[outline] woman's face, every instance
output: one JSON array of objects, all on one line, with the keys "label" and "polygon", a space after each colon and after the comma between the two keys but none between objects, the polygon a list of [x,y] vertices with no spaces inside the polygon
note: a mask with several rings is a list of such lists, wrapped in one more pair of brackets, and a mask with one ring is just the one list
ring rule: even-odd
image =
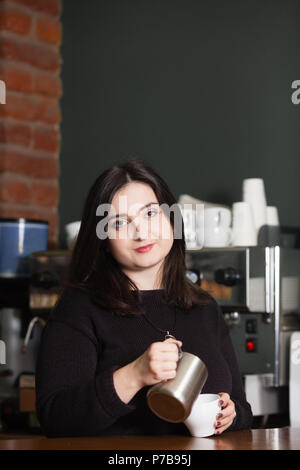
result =
[{"label": "woman's face", "polygon": [[[168,218],[160,207],[156,195],[150,186],[146,184],[137,182],[131,182],[116,193],[112,201],[110,210],[108,216],[109,221],[107,226],[109,251],[125,272],[142,271],[156,266],[159,269],[171,249],[173,242],[173,230]],[[143,252],[137,251],[137,248],[145,246],[153,243],[152,247],[149,251]]]}]

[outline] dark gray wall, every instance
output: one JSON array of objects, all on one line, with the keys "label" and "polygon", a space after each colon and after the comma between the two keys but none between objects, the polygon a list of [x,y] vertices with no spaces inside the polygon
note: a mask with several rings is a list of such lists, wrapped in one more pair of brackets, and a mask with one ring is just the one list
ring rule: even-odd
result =
[{"label": "dark gray wall", "polygon": [[268,205],[278,205],[281,224],[300,226],[300,107],[291,103],[291,82],[300,78],[300,1],[282,0],[218,0],[63,0],[62,79],[63,83],[62,112],[62,133],[60,191],[60,234],[62,244],[65,223],[80,219],[84,200],[92,183],[102,170],[133,155],[145,159],[164,177],[177,198],[183,192],[204,200],[230,204],[241,199],[242,179],[249,177],[262,177],[265,181]]}]

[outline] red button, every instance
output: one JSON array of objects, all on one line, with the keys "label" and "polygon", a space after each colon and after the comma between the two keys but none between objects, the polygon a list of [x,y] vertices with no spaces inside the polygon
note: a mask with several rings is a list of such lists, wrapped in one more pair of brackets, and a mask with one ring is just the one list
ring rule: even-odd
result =
[{"label": "red button", "polygon": [[256,348],[255,340],[251,339],[252,340],[248,339],[250,340],[246,340],[246,350],[249,352],[255,352]]}]

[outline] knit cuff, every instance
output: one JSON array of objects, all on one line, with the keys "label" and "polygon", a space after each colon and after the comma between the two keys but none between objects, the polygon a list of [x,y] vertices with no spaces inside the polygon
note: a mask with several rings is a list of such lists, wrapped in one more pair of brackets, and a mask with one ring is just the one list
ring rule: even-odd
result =
[{"label": "knit cuff", "polygon": [[252,420],[252,415],[251,411],[247,413],[247,409],[238,402],[237,400],[233,399],[233,400],[235,404],[236,415],[232,423],[228,429],[229,431],[234,430],[247,429],[251,428]]},{"label": "knit cuff", "polygon": [[115,365],[107,369],[106,369],[97,374],[95,382],[96,388],[96,392],[99,400],[102,406],[106,410],[107,414],[115,418],[117,418],[133,411],[137,408],[133,403],[134,398],[128,403],[123,402],[117,393],[114,384],[113,377],[113,373],[122,366]]}]

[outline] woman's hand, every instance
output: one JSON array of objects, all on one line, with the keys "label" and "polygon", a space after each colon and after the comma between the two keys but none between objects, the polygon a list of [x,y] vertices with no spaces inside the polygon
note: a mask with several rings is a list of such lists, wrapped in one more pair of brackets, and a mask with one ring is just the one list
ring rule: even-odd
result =
[{"label": "woman's hand", "polygon": [[215,434],[220,434],[224,431],[229,427],[230,427],[236,415],[235,405],[233,401],[230,399],[230,395],[227,393],[219,393],[220,399],[219,403],[221,407],[221,411],[216,417],[215,427],[216,429]]},{"label": "woman's hand", "polygon": [[135,376],[137,381],[141,387],[148,385],[152,385],[160,382],[166,380],[176,377],[177,362],[179,357],[178,348],[175,343],[177,342],[181,348],[183,342],[169,338],[162,342],[158,342],[152,343],[144,353],[135,360],[132,364]]}]

